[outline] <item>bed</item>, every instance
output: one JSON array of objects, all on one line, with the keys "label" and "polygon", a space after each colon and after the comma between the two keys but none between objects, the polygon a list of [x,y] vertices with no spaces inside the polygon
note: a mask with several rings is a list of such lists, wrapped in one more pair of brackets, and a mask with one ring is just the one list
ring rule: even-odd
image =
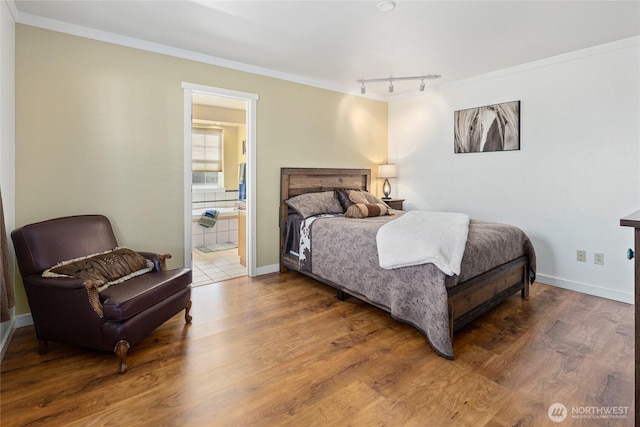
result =
[{"label": "bed", "polygon": [[389,268],[380,268],[383,252],[378,253],[376,237],[384,229],[400,223],[402,218],[419,212],[390,211],[385,215],[360,218],[347,218],[335,209],[324,206],[315,207],[316,202],[300,207],[294,203],[301,199],[320,200],[338,189],[364,190],[366,195],[370,194],[371,174],[370,169],[304,168],[281,168],[280,225],[281,229],[280,254],[281,271],[292,270],[313,278],[336,289],[339,300],[351,295],[390,313],[393,318],[412,325],[425,334],[432,348],[442,357],[453,359],[453,333],[508,298],[519,292],[523,298],[528,298],[529,286],[535,278],[535,251],[528,237],[519,228],[509,225],[486,222],[470,219],[458,271],[446,274],[432,263]]}]

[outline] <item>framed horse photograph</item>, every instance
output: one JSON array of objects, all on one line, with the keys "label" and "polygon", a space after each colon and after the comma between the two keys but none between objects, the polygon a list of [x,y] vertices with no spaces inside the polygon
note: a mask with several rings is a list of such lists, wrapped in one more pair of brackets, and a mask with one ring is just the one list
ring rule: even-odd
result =
[{"label": "framed horse photograph", "polygon": [[503,103],[454,111],[454,153],[461,153],[520,150],[520,100]]}]

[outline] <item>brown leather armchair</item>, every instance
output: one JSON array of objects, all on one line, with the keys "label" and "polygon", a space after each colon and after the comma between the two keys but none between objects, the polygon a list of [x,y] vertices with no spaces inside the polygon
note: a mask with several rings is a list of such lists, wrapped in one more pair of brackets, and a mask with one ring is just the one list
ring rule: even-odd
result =
[{"label": "brown leather armchair", "polygon": [[191,269],[182,268],[166,270],[166,259],[171,256],[144,252],[139,252],[143,257],[152,261],[151,271],[110,286],[100,292],[94,281],[71,277],[49,278],[42,277],[42,272],[58,263],[112,250],[118,246],[109,220],[103,215],[84,215],[59,218],[20,227],[11,233],[18,264],[27,296],[39,345],[40,354],[46,353],[47,341],[56,341],[106,351],[114,351],[119,359],[119,372],[123,374],[127,370],[126,359],[128,349],[142,340],[152,331],[180,311],[185,309],[185,322],[190,323]]}]

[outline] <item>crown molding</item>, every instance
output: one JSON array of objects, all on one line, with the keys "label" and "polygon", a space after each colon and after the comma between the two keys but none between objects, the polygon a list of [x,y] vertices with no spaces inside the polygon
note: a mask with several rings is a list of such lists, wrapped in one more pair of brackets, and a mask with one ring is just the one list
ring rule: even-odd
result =
[{"label": "crown molding", "polygon": [[14,22],[16,22],[18,13],[17,7],[14,1],[15,0],[4,0],[4,1],[7,5],[9,11],[12,17]]},{"label": "crown molding", "polygon": [[[433,89],[440,87],[447,88],[467,85],[528,71],[572,61],[623,49],[640,47],[640,36],[634,36],[632,37],[623,39],[567,53],[502,69],[492,72],[459,80],[447,82],[432,86]],[[428,96],[428,87],[426,92],[420,93],[411,93],[399,94],[388,99],[388,103],[422,96]]]},{"label": "crown molding", "polygon": [[[308,78],[301,76],[217,57],[188,50],[169,46],[136,38],[68,23],[53,19],[17,11],[15,19],[17,23],[94,40],[142,50],[230,69],[277,79],[347,94],[361,96],[359,87],[355,88],[348,88],[326,82]],[[379,97],[372,95],[365,98],[387,101],[386,97]],[[13,0],[5,0],[5,1],[13,3]]]},{"label": "crown molding", "polygon": [[122,35],[68,23],[61,21],[30,14],[19,12],[13,0],[3,0],[7,3],[16,23],[32,26],[81,37],[193,61],[291,82],[337,92],[388,103],[416,97],[428,95],[429,90],[435,90],[439,87],[452,87],[475,83],[574,60],[626,48],[640,45],[640,35],[575,51],[463,79],[429,86],[426,92],[415,93],[411,92],[390,96],[382,96],[374,94],[361,95],[359,87],[345,87],[297,75],[230,60]]}]

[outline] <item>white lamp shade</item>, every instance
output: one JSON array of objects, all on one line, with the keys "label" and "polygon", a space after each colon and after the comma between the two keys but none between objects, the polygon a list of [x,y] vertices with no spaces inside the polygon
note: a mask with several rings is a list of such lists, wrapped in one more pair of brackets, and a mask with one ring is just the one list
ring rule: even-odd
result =
[{"label": "white lamp shade", "polygon": [[378,178],[393,178],[397,177],[396,165],[394,164],[382,164],[378,166]]}]

